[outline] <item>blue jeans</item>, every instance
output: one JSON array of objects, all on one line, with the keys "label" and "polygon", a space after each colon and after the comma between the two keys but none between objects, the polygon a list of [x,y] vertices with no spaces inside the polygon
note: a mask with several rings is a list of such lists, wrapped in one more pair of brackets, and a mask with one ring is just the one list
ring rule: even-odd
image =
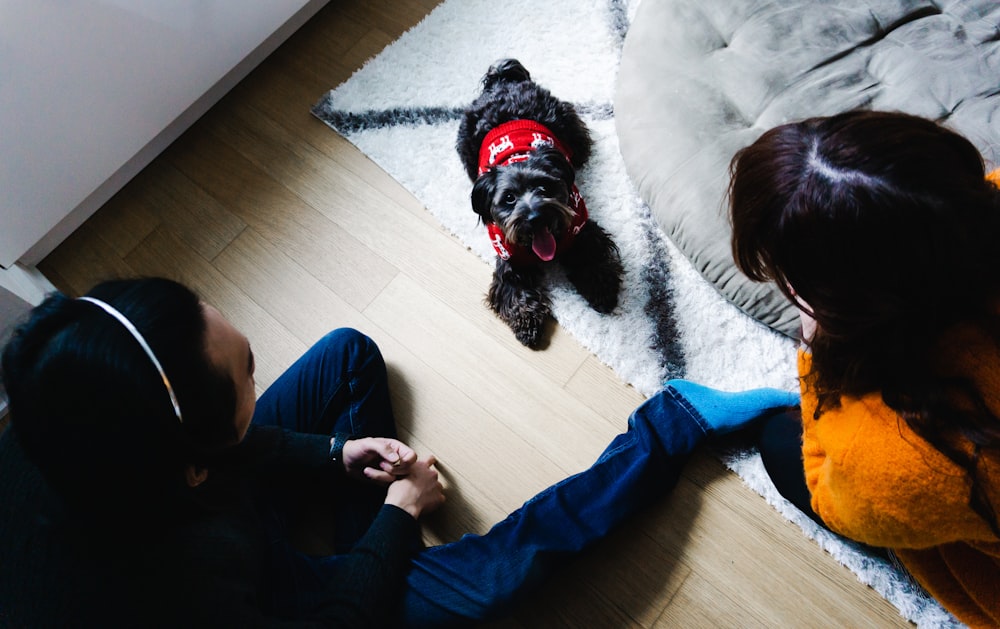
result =
[{"label": "blue jeans", "polygon": [[[627,432],[617,436],[591,467],[542,491],[483,535],[466,535],[456,542],[416,551],[408,577],[398,623],[408,627],[466,626],[472,622],[500,617],[511,611],[513,603],[568,559],[607,535],[615,526],[674,487],[689,453],[707,436],[707,427],[685,398],[666,389],[645,402],[629,416]],[[315,432],[318,428],[375,436],[393,436],[384,364],[373,342],[351,330],[337,330],[320,341],[262,395],[254,423],[274,423],[298,430]],[[298,600],[306,604],[308,591],[322,591],[323,568],[337,557],[314,558],[296,557]],[[359,517],[370,522],[369,504],[362,504]],[[354,507],[338,500],[346,512]]]},{"label": "blue jeans", "polygon": [[519,598],[573,556],[608,534],[614,527],[643,507],[651,504],[675,487],[686,458],[707,435],[704,423],[685,398],[666,389],[637,408],[628,419],[628,431],[617,436],[591,467],[542,491],[483,535],[466,535],[456,542],[426,549],[414,558],[403,601],[402,624],[409,627],[467,626],[471,620],[493,619],[505,615]]},{"label": "blue jeans", "polygon": [[[375,343],[369,338],[353,329],[341,328],[331,332],[317,342],[270,386],[257,402],[252,424],[282,427],[296,432],[322,434],[346,433],[355,438],[369,436],[396,437],[396,427],[390,401],[385,363]],[[324,595],[328,575],[339,555],[318,557],[299,552],[290,541],[292,530],[308,506],[324,503],[335,505],[330,539],[324,540],[339,553],[346,553],[365,533],[384,502],[386,488],[346,479],[336,482],[326,479],[292,477],[280,479],[257,491],[257,506],[266,532],[269,549],[268,576],[269,599],[266,603],[272,613],[293,618],[314,607],[318,598]]]}]

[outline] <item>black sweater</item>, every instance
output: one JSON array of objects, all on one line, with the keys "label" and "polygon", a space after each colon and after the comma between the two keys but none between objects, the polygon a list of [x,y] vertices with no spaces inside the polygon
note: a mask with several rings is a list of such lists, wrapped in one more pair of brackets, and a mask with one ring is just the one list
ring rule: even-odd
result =
[{"label": "black sweater", "polygon": [[205,505],[189,508],[165,522],[139,524],[118,522],[104,526],[83,525],[68,511],[25,456],[11,428],[0,435],[0,627],[132,626],[293,627],[319,626],[364,627],[389,625],[399,597],[412,550],[419,545],[419,526],[407,512],[386,504],[365,536],[338,564],[340,571],[315,609],[303,618],[277,618],[268,614],[265,537],[249,490],[256,476],[300,471],[342,474],[329,460],[329,437],[292,433],[278,428],[253,428],[239,448],[241,461],[214,483]]}]

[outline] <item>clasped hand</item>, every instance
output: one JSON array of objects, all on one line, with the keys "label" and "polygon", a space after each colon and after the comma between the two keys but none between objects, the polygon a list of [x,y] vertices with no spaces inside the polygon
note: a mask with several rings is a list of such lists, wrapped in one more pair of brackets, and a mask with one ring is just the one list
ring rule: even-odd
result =
[{"label": "clasped hand", "polygon": [[394,505],[406,511],[416,518],[439,507],[445,500],[443,487],[434,468],[436,460],[433,454],[421,460],[412,448],[395,439],[376,437],[367,437],[345,442],[343,449],[343,460],[345,469],[349,475],[370,480],[388,486],[385,503]]},{"label": "clasped hand", "polygon": [[348,474],[360,478],[365,478],[381,484],[389,484],[398,477],[407,475],[418,458],[413,450],[398,440],[378,437],[368,437],[359,439],[346,441],[343,447],[343,463]]}]

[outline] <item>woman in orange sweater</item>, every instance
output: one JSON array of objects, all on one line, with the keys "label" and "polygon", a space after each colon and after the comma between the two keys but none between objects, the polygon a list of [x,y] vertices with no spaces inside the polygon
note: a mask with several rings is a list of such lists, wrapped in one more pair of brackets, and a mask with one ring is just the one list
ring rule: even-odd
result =
[{"label": "woman in orange sweater", "polygon": [[734,157],[730,195],[734,258],[743,272],[756,281],[773,280],[803,314],[803,346],[799,358],[802,398],[801,417],[774,420],[762,429],[761,454],[780,492],[830,530],[866,544],[891,550],[911,574],[957,618],[972,626],[1000,626],[1000,230],[1000,170],[986,176],[983,159],[967,139],[929,120],[897,113],[855,112],[776,127]]}]

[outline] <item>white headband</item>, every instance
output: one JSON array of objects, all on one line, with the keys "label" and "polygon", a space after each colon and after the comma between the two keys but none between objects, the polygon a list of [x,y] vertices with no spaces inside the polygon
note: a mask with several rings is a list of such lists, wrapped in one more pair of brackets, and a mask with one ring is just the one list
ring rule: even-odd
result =
[{"label": "white headband", "polygon": [[83,296],[78,299],[90,302],[98,306],[121,323],[130,333],[140,345],[147,355],[159,373],[170,398],[174,412],[179,422],[183,423],[182,417],[178,401],[171,385],[160,363],[144,338],[132,323],[120,312],[108,304],[95,298],[87,296]]}]

